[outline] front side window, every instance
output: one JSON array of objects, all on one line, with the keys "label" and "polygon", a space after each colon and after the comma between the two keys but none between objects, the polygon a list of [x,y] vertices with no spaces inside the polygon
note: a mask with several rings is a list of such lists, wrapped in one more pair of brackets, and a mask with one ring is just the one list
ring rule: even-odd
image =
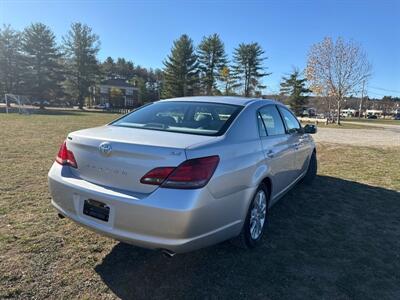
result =
[{"label": "front side window", "polygon": [[204,135],[220,135],[224,133],[242,108],[242,106],[236,105],[214,103],[200,102],[171,101],[153,103],[143,107],[112,123],[111,125],[125,127],[175,132]]},{"label": "front side window", "polygon": [[266,135],[271,136],[276,135],[285,134],[285,129],[282,120],[278,111],[275,105],[270,105],[260,109],[259,114],[259,121],[261,118],[262,124],[263,127],[264,125],[264,130],[266,131]]},{"label": "front side window", "polygon": [[288,109],[281,107],[279,107],[279,109],[281,113],[283,118],[286,125],[287,131],[290,133],[294,133],[299,131],[301,127],[297,119]]},{"label": "front side window", "polygon": [[260,137],[266,137],[267,135],[265,125],[264,126],[263,122],[260,112],[257,113],[257,118],[259,133]]}]

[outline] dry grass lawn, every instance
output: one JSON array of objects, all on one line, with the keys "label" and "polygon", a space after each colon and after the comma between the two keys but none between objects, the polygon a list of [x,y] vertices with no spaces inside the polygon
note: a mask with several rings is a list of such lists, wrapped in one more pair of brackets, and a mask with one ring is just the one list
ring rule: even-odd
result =
[{"label": "dry grass lawn", "polygon": [[384,149],[327,144],[318,144],[319,174],[313,186],[307,187],[299,185],[272,208],[268,234],[262,247],[251,251],[237,249],[226,243],[167,259],[159,253],[132,247],[95,234],[65,219],[59,220],[50,204],[50,198],[47,188],[47,173],[53,161],[59,146],[68,132],[105,123],[117,116],[111,114],[70,112],[63,114],[55,111],[53,115],[39,114],[28,116],[0,114],[0,298],[56,298],[109,299],[196,298],[327,299],[400,299],[400,192],[400,148],[388,148]]}]

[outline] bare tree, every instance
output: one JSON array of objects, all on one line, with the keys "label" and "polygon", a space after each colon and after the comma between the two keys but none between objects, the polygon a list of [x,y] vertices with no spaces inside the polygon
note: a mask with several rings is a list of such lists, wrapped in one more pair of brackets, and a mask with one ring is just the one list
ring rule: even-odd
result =
[{"label": "bare tree", "polygon": [[367,81],[371,74],[371,66],[364,51],[359,44],[339,38],[334,42],[331,37],[326,37],[323,41],[312,46],[308,55],[306,74],[311,89],[315,94],[330,97],[336,101],[337,105],[337,124],[340,125],[340,113],[343,101],[347,97],[352,94],[359,93],[362,83]]}]

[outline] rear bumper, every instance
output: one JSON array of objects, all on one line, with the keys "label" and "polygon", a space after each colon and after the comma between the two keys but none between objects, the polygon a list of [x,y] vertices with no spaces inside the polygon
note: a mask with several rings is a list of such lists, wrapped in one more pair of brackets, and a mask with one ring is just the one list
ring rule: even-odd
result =
[{"label": "rear bumper", "polygon": [[[244,190],[216,199],[210,193],[207,188],[192,190],[182,190],[158,188],[150,194],[134,194],[110,189],[94,184],[73,176],[68,168],[54,163],[49,172],[48,180],[53,205],[61,214],[86,227],[109,237],[145,248],[156,249],[166,249],[178,253],[190,251],[223,241],[239,234],[243,223],[243,210],[247,204],[245,200],[252,191]],[[94,199],[107,204],[110,208],[109,222],[105,222],[83,214],[83,207],[85,199]]]}]

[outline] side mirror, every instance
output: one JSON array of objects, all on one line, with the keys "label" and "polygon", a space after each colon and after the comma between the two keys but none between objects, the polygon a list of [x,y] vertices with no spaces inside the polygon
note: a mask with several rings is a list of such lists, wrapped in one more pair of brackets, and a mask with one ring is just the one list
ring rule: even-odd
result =
[{"label": "side mirror", "polygon": [[311,124],[307,124],[303,127],[304,133],[310,134],[314,134],[317,132],[317,128],[316,125]]}]

